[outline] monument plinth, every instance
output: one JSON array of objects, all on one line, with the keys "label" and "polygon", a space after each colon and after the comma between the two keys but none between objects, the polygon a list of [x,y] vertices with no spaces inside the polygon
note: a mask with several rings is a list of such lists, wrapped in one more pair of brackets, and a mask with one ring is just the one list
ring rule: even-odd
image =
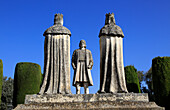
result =
[{"label": "monument plinth", "polygon": [[149,102],[148,98],[148,94],[138,93],[116,93],[114,94],[108,93],[104,94],[63,94],[43,95],[27,95],[25,100],[25,104],[21,104],[16,107],[15,110],[23,110],[30,109],[35,110],[33,109],[44,110],[62,110],[60,109],[69,110],[113,110],[164,110],[164,109],[158,106],[153,102]]},{"label": "monument plinth", "polygon": [[141,102],[149,102],[148,97],[148,95],[147,94],[139,93],[117,93],[115,94],[107,93],[105,94],[69,94],[61,95],[63,94],[46,95],[27,95],[25,99],[25,104],[43,103],[56,103],[73,102],[80,102],[78,103],[85,102],[94,102],[111,101],[119,101],[123,102],[122,101]]}]

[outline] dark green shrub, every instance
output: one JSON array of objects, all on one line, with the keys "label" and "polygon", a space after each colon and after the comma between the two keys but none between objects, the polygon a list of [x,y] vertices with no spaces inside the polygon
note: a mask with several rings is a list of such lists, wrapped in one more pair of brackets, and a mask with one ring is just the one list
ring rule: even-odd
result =
[{"label": "dark green shrub", "polygon": [[137,69],[133,66],[127,66],[125,67],[125,71],[126,85],[129,92],[140,93],[141,92],[140,89],[139,81],[137,73]]},{"label": "dark green shrub", "polygon": [[4,77],[3,78],[3,84],[2,89],[1,104],[1,110],[12,110],[13,106],[12,104],[13,96],[13,79],[9,77],[10,78]]},{"label": "dark green shrub", "polygon": [[155,97],[155,101],[158,105],[166,107],[166,109],[170,108],[170,57],[157,57],[152,60],[152,72],[153,88]]},{"label": "dark green shrub", "polygon": [[41,67],[37,64],[33,63],[21,62],[16,65],[14,79],[14,89],[13,106],[16,107],[18,103],[19,104],[23,104],[25,99],[25,95],[28,94],[34,94],[38,93],[40,89],[41,79]]},{"label": "dark green shrub", "polygon": [[1,103],[1,99],[2,91],[2,87],[3,75],[3,63],[1,59],[0,60],[0,105]]}]

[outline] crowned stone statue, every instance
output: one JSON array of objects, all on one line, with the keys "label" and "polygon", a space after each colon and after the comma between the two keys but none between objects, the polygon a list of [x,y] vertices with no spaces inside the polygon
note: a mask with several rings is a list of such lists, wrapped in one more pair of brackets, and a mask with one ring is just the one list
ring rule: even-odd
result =
[{"label": "crowned stone statue", "polygon": [[70,30],[63,26],[63,15],[61,14],[55,14],[54,23],[54,25],[47,29],[44,33],[45,38],[44,49],[44,77],[43,81],[39,94],[71,94],[70,83],[70,38],[71,34]]},{"label": "crowned stone statue", "polygon": [[74,70],[73,86],[77,87],[76,88],[76,94],[80,94],[80,87],[84,87],[84,92],[85,94],[89,94],[89,91],[88,86],[92,86],[93,84],[91,73],[90,69],[91,71],[93,64],[93,62],[92,55],[90,50],[86,49],[86,44],[85,40],[81,40],[79,44],[79,46],[80,48],[75,50],[73,53],[72,58],[72,66]]},{"label": "crowned stone statue", "polygon": [[106,13],[105,25],[100,31],[99,37],[100,39],[100,88],[99,93],[115,93],[128,92],[127,89],[126,85],[124,68],[123,61],[123,39],[124,35],[121,28],[115,24],[115,20],[113,12],[112,14],[108,13],[107,15]]}]

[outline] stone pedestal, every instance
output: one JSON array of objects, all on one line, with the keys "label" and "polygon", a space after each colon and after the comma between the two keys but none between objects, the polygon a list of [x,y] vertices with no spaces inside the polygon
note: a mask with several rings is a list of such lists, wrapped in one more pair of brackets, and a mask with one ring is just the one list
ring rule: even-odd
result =
[{"label": "stone pedestal", "polygon": [[67,110],[82,110],[86,109],[93,110],[91,109],[98,110],[142,110],[164,110],[164,108],[158,106],[153,102],[149,102],[147,94],[139,93],[121,93],[111,94],[107,93],[109,94],[68,94],[61,95],[63,94],[49,95],[27,95],[25,100],[25,104],[21,104],[16,107],[15,110],[24,110],[28,109],[45,110],[58,110],[62,109]]}]

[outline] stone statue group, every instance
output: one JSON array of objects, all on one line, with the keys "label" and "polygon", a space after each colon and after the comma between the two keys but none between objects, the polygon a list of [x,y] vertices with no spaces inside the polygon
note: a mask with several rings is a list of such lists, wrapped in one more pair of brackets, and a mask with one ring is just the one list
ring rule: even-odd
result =
[{"label": "stone statue group", "polygon": [[[44,76],[43,83],[40,90],[39,94],[71,94],[70,85],[70,40],[71,32],[67,28],[63,26],[63,14],[55,14],[54,25],[46,30],[44,33],[45,38],[44,49]],[[106,16],[105,23],[104,27],[100,31],[99,37],[100,39],[100,88],[98,93],[128,93],[126,85],[124,69],[123,60],[123,47],[122,42],[124,35],[120,27],[115,24],[115,19],[113,13],[107,13]],[[85,40],[81,40],[79,44],[79,49],[74,50],[72,57],[72,61],[71,63],[74,70],[73,84],[76,88],[76,94],[80,94],[80,87],[84,87],[84,93],[89,94],[88,86],[93,86],[93,82],[91,72],[93,65],[93,60],[92,55],[90,50],[86,49],[86,44]]]},{"label": "stone statue group", "polygon": [[[123,39],[124,35],[121,28],[116,25],[114,15],[113,13],[106,14],[105,25],[101,29],[99,34],[100,42],[99,40],[100,46],[100,88],[96,94],[89,94],[88,86],[93,86],[93,82],[91,72],[93,65],[93,61],[92,54],[90,50],[86,49],[86,43],[84,39],[79,42],[79,49],[74,50],[72,55],[72,59],[70,61],[70,38],[71,34],[70,30],[63,26],[63,14],[55,14],[54,25],[47,29],[44,33],[45,38],[44,47],[44,73],[43,82],[40,90],[38,94],[28,95],[25,96],[25,104],[19,104],[14,110],[30,110],[34,109],[39,110],[55,110],[64,109],[85,110],[94,109],[98,110],[105,109],[113,110],[117,109],[130,110],[164,110],[164,108],[158,106],[153,102],[149,102],[148,95],[147,93],[128,93],[126,85],[124,68],[123,61]],[[76,94],[72,94],[70,87],[70,66],[71,64],[74,70],[73,84],[76,88]],[[80,94],[80,87],[84,87],[84,94]]]}]

